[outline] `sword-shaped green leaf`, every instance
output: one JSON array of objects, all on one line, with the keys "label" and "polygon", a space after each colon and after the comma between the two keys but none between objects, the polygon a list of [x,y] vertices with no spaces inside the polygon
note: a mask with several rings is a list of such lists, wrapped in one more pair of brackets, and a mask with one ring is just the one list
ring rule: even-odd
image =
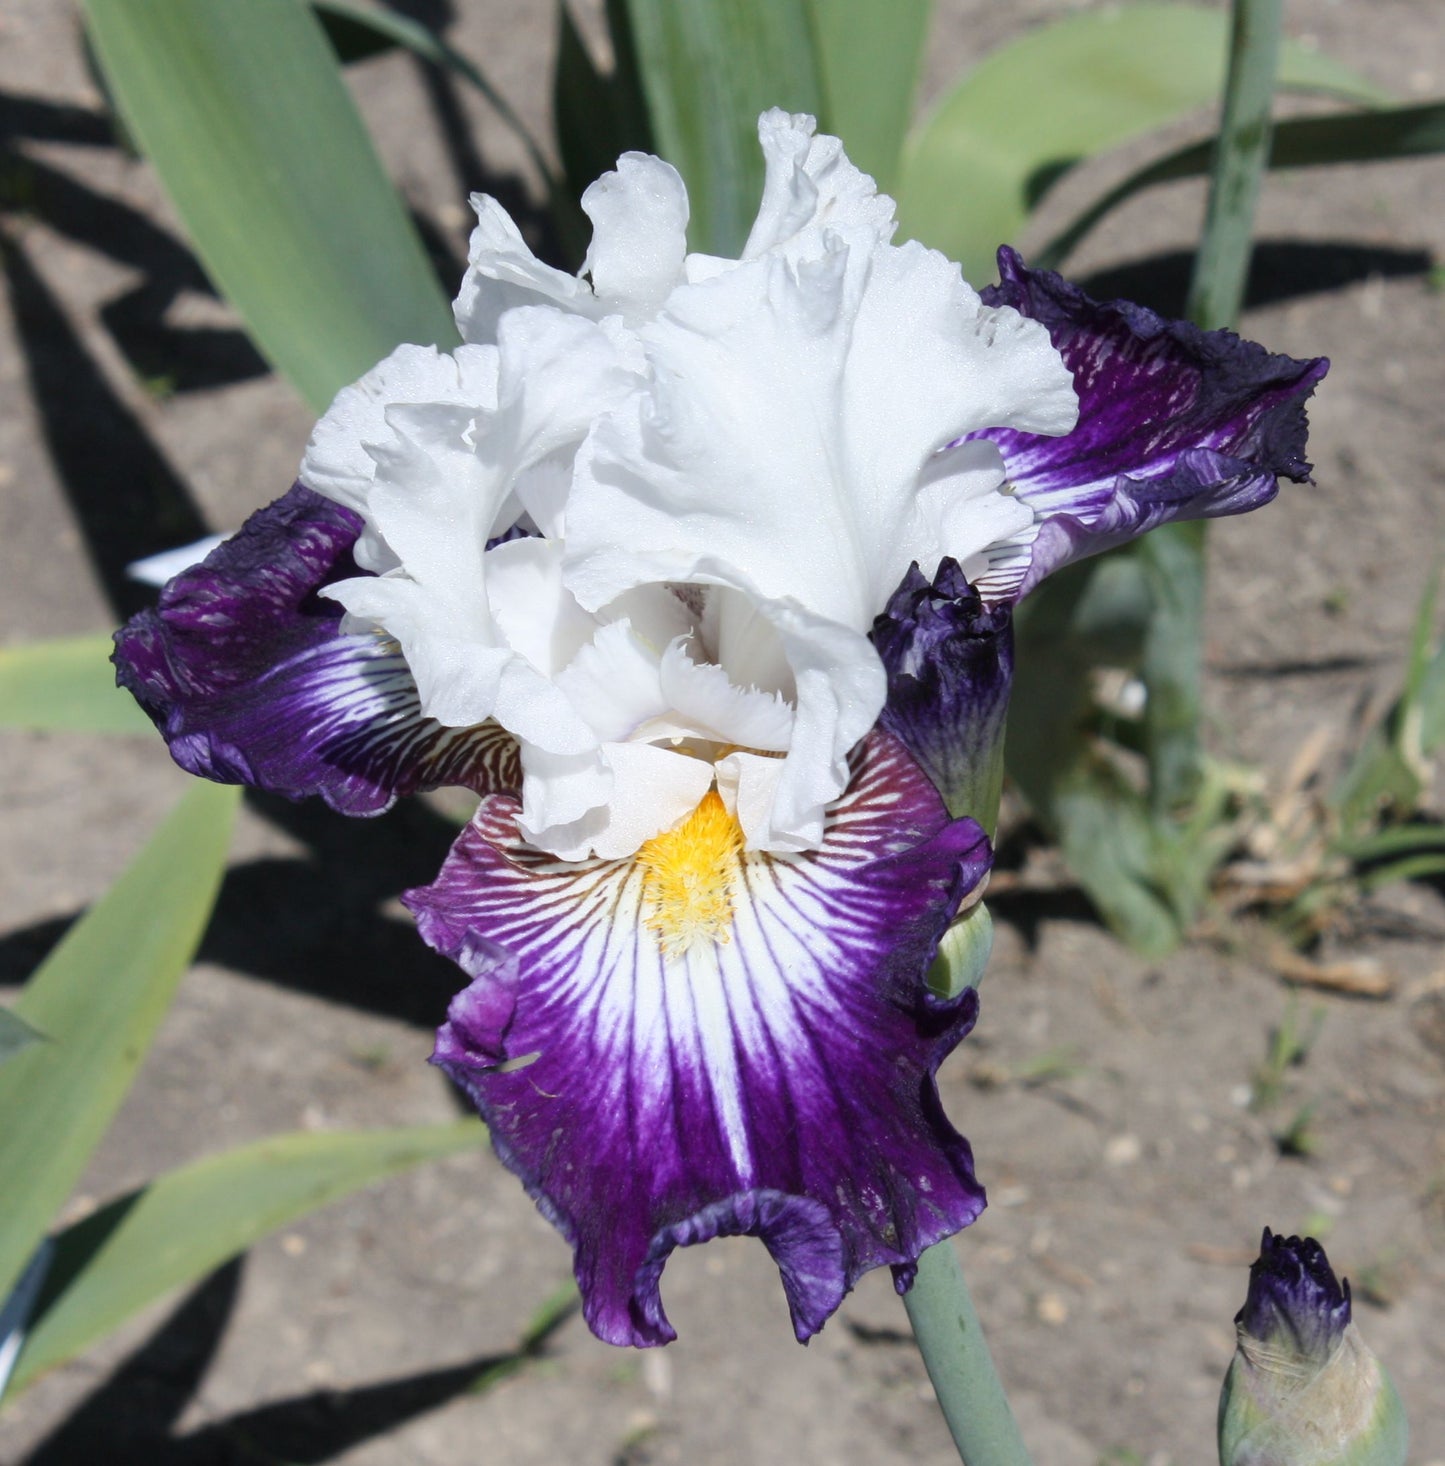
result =
[{"label": "sword-shaped green leaf", "polygon": [[76,924],[28,982],[13,1011],[51,1041],[28,1047],[0,1068],[0,1299],[7,1295],[35,1247],[75,1185],[130,1086],[205,929],[221,881],[237,790],[196,781],[137,859],[98,903]]},{"label": "sword-shaped green leaf", "polygon": [[[997,245],[1015,240],[1032,209],[1065,172],[1082,160],[1211,103],[1219,96],[1224,78],[1228,30],[1228,13],[1185,4],[1139,4],[1095,9],[1043,27],[992,53],[959,82],[911,139],[905,153],[899,196],[902,230],[962,262],[966,278],[980,283],[992,278]],[[1279,86],[1334,94],[1363,103],[1386,103],[1390,98],[1348,68],[1321,54],[1287,42],[1281,50]]]},{"label": "sword-shaped green leaf", "polygon": [[210,276],[242,314],[260,349],[317,410],[402,341],[451,345],[457,340],[448,306],[405,210],[382,168],[340,75],[337,61],[309,5],[290,0],[84,0],[97,56],[131,133],[160,175]]},{"label": "sword-shaped green leaf", "polygon": [[181,1167],[114,1201],[58,1234],[56,1252],[13,1377],[12,1388],[17,1391],[44,1371],[67,1360],[173,1289],[195,1282],[272,1231],[369,1184],[420,1163],[479,1147],[486,1140],[486,1129],[471,1119],[434,1125],[369,1131],[300,1133],[274,1137]]},{"label": "sword-shaped green leaf", "polygon": [[70,732],[151,733],[152,724],[129,693],[118,688],[110,659],[113,643],[109,633],[44,641],[0,649],[0,727]]},{"label": "sword-shaped green leaf", "polygon": [[662,156],[679,168],[687,185],[691,210],[689,237],[695,250],[737,256],[755,215],[764,169],[755,130],[759,114],[771,106],[818,115],[822,109],[822,94],[805,0],[627,0],[627,14],[653,138]]},{"label": "sword-shaped green leaf", "polygon": [[895,185],[903,145],[912,117],[913,101],[932,8],[930,0],[808,0],[823,96],[822,126],[842,139],[852,161],[888,191]]}]

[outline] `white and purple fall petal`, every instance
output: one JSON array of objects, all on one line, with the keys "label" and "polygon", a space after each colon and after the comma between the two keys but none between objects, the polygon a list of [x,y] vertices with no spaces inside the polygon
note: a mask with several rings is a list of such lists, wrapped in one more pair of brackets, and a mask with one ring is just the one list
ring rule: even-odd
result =
[{"label": "white and purple fall petal", "polygon": [[977,1014],[976,993],[936,1003],[923,981],[942,934],[983,881],[990,854],[965,792],[999,756],[1009,683],[1011,604],[1048,569],[1173,517],[1238,512],[1303,473],[1303,400],[1322,370],[1122,307],[1103,307],[1004,255],[1004,285],[980,297],[938,253],[893,241],[893,205],[809,119],[771,111],[759,121],[767,173],[757,221],[737,261],[686,253],[687,192],[669,164],[632,153],[586,193],[593,243],[577,276],[541,264],[496,202],[480,198],[454,353],[405,345],[337,399],[315,431],[297,484],[118,634],[118,670],[192,772],[375,814],[397,796],[451,781],[483,796],[434,885],[407,894],[423,936],[470,976],[439,1034],[436,1060],[474,1099],[503,1158],[573,1245],[587,1319],[604,1339],[646,1345],[671,1338],[657,1283],[671,1249],[731,1232],[759,1235],[777,1258],[799,1338],[815,1333],[863,1271],[887,1263],[905,1288],[921,1250],[971,1222],[984,1204],[967,1145],[942,1114],[933,1075]]}]

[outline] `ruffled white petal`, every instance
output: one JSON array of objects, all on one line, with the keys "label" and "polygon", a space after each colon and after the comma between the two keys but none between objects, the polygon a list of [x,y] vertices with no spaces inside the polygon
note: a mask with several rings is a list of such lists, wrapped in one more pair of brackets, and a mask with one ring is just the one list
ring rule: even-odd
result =
[{"label": "ruffled white petal", "polygon": [[651,316],[681,279],[689,211],[685,186],[675,168],[657,158],[631,151],[620,158],[616,170],[603,175],[585,190],[581,203],[595,230],[582,269],[600,306],[607,314],[619,314],[630,324]]},{"label": "ruffled white petal", "polygon": [[625,856],[684,817],[715,786],[753,850],[811,850],[849,777],[849,755],[880,717],[886,678],[867,633],[913,561],[931,575],[946,554],[980,570],[1028,560],[1036,514],[1009,492],[997,448],[961,438],[985,428],[1064,433],[1076,417],[1072,383],[1042,327],[1005,308],[985,308],[954,265],[916,244],[893,248],[894,206],[808,118],[773,110],[758,123],[767,171],[760,210],[740,261],[685,254],[688,201],[677,171],[657,159],[629,153],[583,197],[594,235],[579,277],[542,265],[496,201],[482,198],[456,317],[468,345],[451,357],[405,347],[337,400],[307,451],[308,481],[364,518],[358,561],[376,574],[327,588],[360,627],[394,637],[413,671],[424,714],[454,728],[494,719],[519,740],[523,779],[521,827],[532,844],[565,860]]},{"label": "ruffled white petal", "polygon": [[[439,404],[476,412],[490,410],[496,406],[498,364],[495,350],[465,346],[448,355],[433,347],[402,345],[353,385],[343,388],[314,429],[299,470],[300,480],[318,493],[363,513],[376,467],[371,448],[393,440],[386,414],[398,404]],[[394,567],[398,562],[368,525],[353,551],[359,565],[378,574]]]},{"label": "ruffled white petal", "polygon": [[[568,578],[584,604],[599,605],[629,586],[655,579],[692,580],[699,555],[737,566],[769,598],[789,597],[828,618],[864,632],[914,560],[930,575],[943,555],[976,551],[981,535],[1016,535],[1033,517],[1004,492],[1002,459],[994,459],[989,486],[978,454],[958,462],[969,471],[957,487],[969,513],[947,503],[934,457],[944,446],[985,421],[1028,419],[1030,431],[1064,431],[1074,419],[1072,384],[1041,327],[1009,312],[986,309],[943,256],[914,245],[868,252],[828,234],[821,256],[793,263],[775,254],[674,294],[663,317],[640,332],[655,374],[652,390],[598,424],[578,461],[568,529]],[[978,515],[979,533],[968,530],[968,514]]]},{"label": "ruffled white petal", "polygon": [[878,193],[874,180],[850,163],[838,138],[816,134],[816,120],[805,114],[789,114],[776,107],[761,115],[757,129],[765,160],[765,182],[759,212],[741,256],[748,260],[775,250],[793,250],[796,254],[815,249],[820,232],[826,229],[876,245],[888,244],[896,229],[894,200]]},{"label": "ruffled white petal", "polygon": [[500,202],[487,195],[473,194],[470,201],[479,219],[469,241],[469,265],[453,307],[454,319],[465,343],[487,344],[496,343],[501,316],[519,306],[549,303],[584,314],[598,314],[586,282],[538,261]]}]

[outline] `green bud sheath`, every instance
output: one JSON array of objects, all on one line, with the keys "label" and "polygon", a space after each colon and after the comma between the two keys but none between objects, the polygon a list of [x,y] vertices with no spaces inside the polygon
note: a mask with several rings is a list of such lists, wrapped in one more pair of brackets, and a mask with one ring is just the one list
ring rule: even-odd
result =
[{"label": "green bud sheath", "polygon": [[1352,1322],[1348,1283],[1338,1283],[1321,1247],[1313,1239],[1277,1238],[1265,1229],[1259,1260],[1252,1266],[1248,1299],[1236,1319],[1238,1347],[1224,1383],[1219,1410],[1219,1458],[1222,1466],[1405,1466],[1408,1429],[1402,1404],[1385,1371]]}]

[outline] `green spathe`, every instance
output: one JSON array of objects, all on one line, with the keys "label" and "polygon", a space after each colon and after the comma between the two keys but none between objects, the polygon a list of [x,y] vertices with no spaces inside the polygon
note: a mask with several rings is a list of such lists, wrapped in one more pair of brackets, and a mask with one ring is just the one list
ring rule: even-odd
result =
[{"label": "green spathe", "polygon": [[1403,1406],[1389,1377],[1352,1322],[1330,1334],[1327,1348],[1311,1347],[1323,1337],[1280,1326],[1263,1339],[1249,1332],[1243,1312],[1237,1322],[1237,1350],[1225,1379],[1219,1407],[1218,1434],[1220,1466],[1405,1466],[1408,1428]]}]

